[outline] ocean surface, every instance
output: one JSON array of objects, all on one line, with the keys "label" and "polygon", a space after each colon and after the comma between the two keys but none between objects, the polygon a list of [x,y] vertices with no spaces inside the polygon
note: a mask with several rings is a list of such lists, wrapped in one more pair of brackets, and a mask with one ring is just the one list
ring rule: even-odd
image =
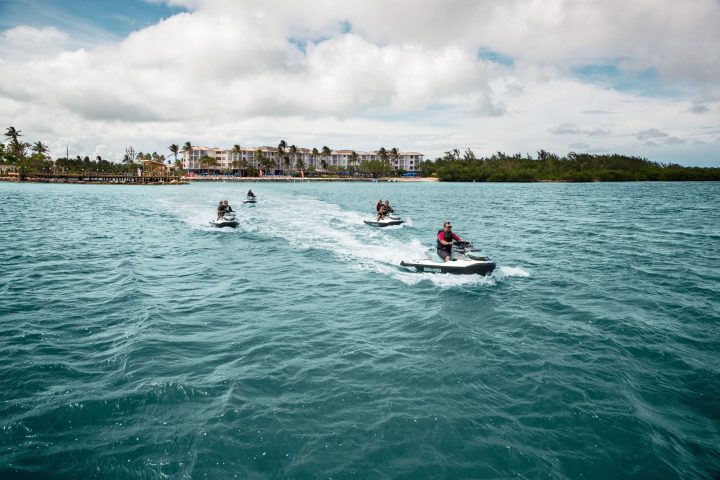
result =
[{"label": "ocean surface", "polygon": [[[179,187],[0,184],[0,479],[161,479],[324,479],[547,478],[720,479],[720,183],[485,184],[313,183],[196,183]],[[461,237],[475,241],[499,265],[491,277],[420,274],[398,266],[403,258],[422,257],[447,218]],[[388,199],[409,222],[402,226],[376,230],[363,224],[379,198]],[[209,224],[219,199],[230,199],[242,221],[239,229],[212,229]],[[249,187],[259,196],[255,206],[241,204]]]}]

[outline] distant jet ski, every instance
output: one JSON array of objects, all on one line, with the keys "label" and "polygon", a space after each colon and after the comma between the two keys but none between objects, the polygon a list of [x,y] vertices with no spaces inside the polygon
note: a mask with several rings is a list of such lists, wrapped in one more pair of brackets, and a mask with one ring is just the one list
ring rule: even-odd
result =
[{"label": "distant jet ski", "polygon": [[254,196],[247,196],[245,201],[242,203],[248,204],[248,203],[252,204],[257,203],[256,196],[252,195]]},{"label": "distant jet ski", "polygon": [[497,265],[487,257],[479,254],[473,244],[469,242],[454,242],[452,248],[452,253],[451,260],[446,262],[439,258],[434,250],[428,252],[428,258],[415,260],[402,260],[400,265],[408,267],[414,267],[419,272],[461,274],[476,274],[485,275],[491,273]]},{"label": "distant jet ski", "polygon": [[232,212],[227,212],[222,215],[219,220],[212,220],[209,222],[211,226],[219,228],[227,227],[236,228],[240,223],[236,220],[236,216],[235,212],[231,211]]},{"label": "distant jet ski", "polygon": [[391,213],[386,215],[383,219],[379,221],[369,220],[364,220],[364,223],[371,226],[379,227],[383,227],[399,225],[405,222],[400,217],[400,216],[394,213]]}]

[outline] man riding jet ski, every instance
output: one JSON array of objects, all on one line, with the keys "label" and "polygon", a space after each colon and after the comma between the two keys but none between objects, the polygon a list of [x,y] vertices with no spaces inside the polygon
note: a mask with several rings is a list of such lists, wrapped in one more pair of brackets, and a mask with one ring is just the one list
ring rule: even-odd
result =
[{"label": "man riding jet ski", "polygon": [[246,200],[242,203],[255,203],[257,202],[256,197],[256,195],[252,192],[251,188],[246,195]]},{"label": "man riding jet ski", "polygon": [[480,274],[484,275],[492,272],[495,268],[496,264],[487,257],[476,254],[476,249],[472,243],[465,241],[452,232],[452,226],[449,222],[445,222],[443,229],[438,232],[435,254],[428,253],[428,259],[401,261],[401,266],[415,267],[418,272],[448,273],[455,274]]},{"label": "man riding jet ski", "polygon": [[398,215],[394,213],[394,209],[391,208],[387,199],[384,204],[380,199],[376,205],[377,217],[376,221],[364,220],[364,223],[371,226],[382,227],[399,225],[405,222]]},{"label": "man riding jet ski", "polygon": [[217,210],[217,216],[216,220],[211,220],[210,223],[211,226],[220,228],[225,227],[230,227],[234,228],[238,226],[239,223],[236,219],[235,212],[229,204],[228,200],[221,201],[219,203]]}]

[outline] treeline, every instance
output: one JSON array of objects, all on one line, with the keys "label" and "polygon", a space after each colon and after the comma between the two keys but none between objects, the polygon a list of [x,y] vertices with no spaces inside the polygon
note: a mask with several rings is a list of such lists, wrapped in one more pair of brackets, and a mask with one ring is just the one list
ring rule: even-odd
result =
[{"label": "treeline", "polygon": [[25,173],[89,173],[93,172],[111,174],[130,174],[135,175],[138,169],[142,169],[142,161],[152,161],[163,164],[168,163],[173,171],[182,171],[182,163],[177,160],[178,149],[171,151],[175,156],[175,163],[171,164],[164,155],[155,152],[151,153],[135,152],[132,147],[127,147],[122,163],[116,163],[97,156],[93,159],[87,156],[82,157],[78,155],[74,158],[58,158],[53,161],[48,154],[49,150],[47,145],[40,141],[32,143],[24,141],[22,132],[11,125],[4,133],[7,143],[0,143],[0,164],[14,166]]},{"label": "treeline", "polygon": [[443,181],[516,182],[558,181],[579,182],[604,181],[683,181],[720,180],[720,168],[685,167],[677,164],[664,164],[653,162],[641,157],[616,154],[593,154],[572,152],[563,157],[540,149],[535,159],[528,154],[524,156],[520,154],[508,155],[502,152],[498,152],[488,157],[477,158],[470,148],[462,154],[456,149],[433,161],[425,161],[422,165],[422,176],[436,176]]}]

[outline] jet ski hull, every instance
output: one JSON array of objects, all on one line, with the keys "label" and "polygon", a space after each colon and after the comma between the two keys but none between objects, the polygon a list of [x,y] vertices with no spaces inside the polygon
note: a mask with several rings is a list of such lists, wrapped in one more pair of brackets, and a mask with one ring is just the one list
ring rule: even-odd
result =
[{"label": "jet ski hull", "polygon": [[246,200],[242,203],[248,204],[248,203],[252,204],[257,203],[257,200]]},{"label": "jet ski hull", "polygon": [[475,274],[486,275],[493,272],[496,266],[495,262],[489,261],[484,261],[462,260],[445,262],[441,263],[428,260],[406,261],[401,261],[401,266],[414,267],[418,272],[437,273],[460,274]]},{"label": "jet ski hull", "polygon": [[217,222],[215,221],[211,221],[209,222],[212,227],[221,228],[228,227],[235,228],[239,225],[239,221],[221,221]]},{"label": "jet ski hull", "polygon": [[380,227],[395,226],[404,223],[404,221],[402,220],[396,220],[378,221],[374,221],[364,220],[364,223],[371,226]]}]

